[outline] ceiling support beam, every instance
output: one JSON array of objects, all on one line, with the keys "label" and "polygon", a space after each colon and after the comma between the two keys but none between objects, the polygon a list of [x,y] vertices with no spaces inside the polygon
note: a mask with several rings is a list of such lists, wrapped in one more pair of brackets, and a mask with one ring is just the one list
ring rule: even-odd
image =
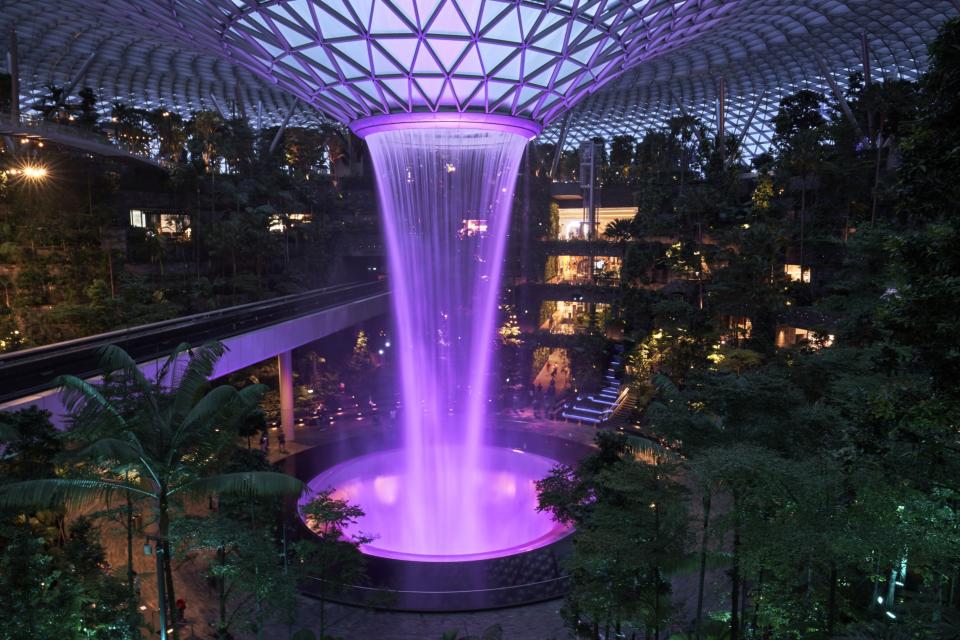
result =
[{"label": "ceiling support beam", "polygon": [[85,76],[98,54],[98,50],[94,50],[83,63],[80,68],[69,83],[64,89],[59,100],[59,105],[65,103],[66,99],[71,95],[78,84]]},{"label": "ceiling support beam", "polygon": [[[866,32],[860,33],[861,45],[861,52],[864,83],[864,89],[869,90],[872,85],[872,72],[870,58],[870,48],[868,38]],[[867,135],[871,140],[875,140],[875,114],[873,109],[867,108]]]},{"label": "ceiling support beam", "polygon": [[855,117],[840,88],[819,52],[814,52],[815,59],[825,80],[827,81],[841,109],[854,129],[858,140],[862,140],[864,136],[861,128]]},{"label": "ceiling support beam", "polygon": [[726,123],[725,119],[726,111],[725,107],[726,99],[726,86],[724,77],[720,76],[718,83],[717,106],[717,143],[721,160],[721,166],[726,167]]},{"label": "ceiling support beam", "polygon": [[299,99],[295,99],[292,105],[287,111],[281,124],[271,142],[270,146],[269,146],[267,155],[269,156],[273,154],[279,142],[283,135],[291,117],[296,110],[299,104]]},{"label": "ceiling support beam", "polygon": [[10,78],[11,97],[10,108],[10,121],[15,124],[19,123],[20,114],[19,77],[19,61],[17,45],[17,37],[15,29],[11,28],[9,34],[9,44],[7,54],[7,67]]},{"label": "ceiling support beam", "polygon": [[738,150],[742,149],[743,143],[748,133],[759,108],[766,96],[766,90],[764,90],[755,102],[739,136],[738,136],[736,149]]},{"label": "ceiling support beam", "polygon": [[[671,90],[670,94],[680,111],[682,116],[690,120],[697,120],[696,118],[692,118],[677,94]],[[694,126],[694,132],[700,144],[705,147],[708,147],[702,133],[700,126]]]},{"label": "ceiling support beam", "polygon": [[227,115],[226,111],[222,107],[217,99],[215,94],[211,91],[209,95],[214,106],[224,120],[228,120],[230,119]]},{"label": "ceiling support beam", "polygon": [[570,116],[570,110],[563,117],[559,134],[551,164],[549,176],[552,179],[556,179],[558,174],[560,161],[562,153],[566,140]]}]

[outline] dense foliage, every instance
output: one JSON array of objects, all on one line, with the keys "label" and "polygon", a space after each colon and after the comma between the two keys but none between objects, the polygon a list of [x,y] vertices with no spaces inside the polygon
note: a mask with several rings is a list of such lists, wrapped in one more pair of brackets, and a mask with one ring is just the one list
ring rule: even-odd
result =
[{"label": "dense foliage", "polygon": [[[560,468],[541,484],[541,506],[578,525],[570,570],[574,586],[567,603],[572,628],[591,639],[643,632],[653,638],[951,638],[960,633],[960,532],[957,528],[960,452],[955,417],[958,411],[958,277],[960,262],[956,184],[960,113],[960,20],[951,20],[932,46],[930,71],[916,84],[895,80],[868,84],[854,73],[842,100],[806,90],[785,98],[773,122],[774,146],[754,161],[750,182],[725,180],[726,171],[712,161],[717,142],[695,123],[681,123],[647,134],[630,154],[626,140],[614,140],[611,175],[636,187],[638,214],[609,233],[628,245],[623,273],[622,312],[635,343],[626,366],[639,395],[654,389],[652,403],[640,406],[622,438],[600,437],[598,453],[575,469]],[[670,617],[669,605],[648,609],[659,583],[649,577],[651,565],[667,576],[662,595],[669,604],[669,586],[696,580],[696,608],[687,590],[686,615]],[[670,284],[640,296],[635,292],[663,265],[671,270]],[[651,522],[651,505],[682,515]],[[681,544],[649,548],[663,530]],[[739,164],[734,148],[725,162]]]}]

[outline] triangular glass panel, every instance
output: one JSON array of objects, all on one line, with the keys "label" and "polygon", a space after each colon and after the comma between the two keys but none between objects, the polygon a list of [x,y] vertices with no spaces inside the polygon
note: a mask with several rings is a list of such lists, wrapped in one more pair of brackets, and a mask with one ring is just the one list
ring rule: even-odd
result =
[{"label": "triangular glass panel", "polygon": [[286,52],[265,39],[261,39],[256,42],[270,55],[268,56],[275,58],[285,54]]},{"label": "triangular glass panel", "polygon": [[433,102],[424,95],[422,89],[414,83],[412,82],[410,104],[412,108],[421,107],[433,107]]},{"label": "triangular glass panel", "polygon": [[309,75],[285,61],[278,61],[272,69],[272,73],[281,76],[294,79],[299,82],[301,82],[305,79],[312,80]]},{"label": "triangular glass panel", "polygon": [[523,107],[531,101],[542,94],[542,90],[534,87],[523,86],[519,91],[518,107]]},{"label": "triangular glass panel", "polygon": [[403,111],[408,111],[409,106],[406,100],[400,101],[391,94],[385,91],[383,96],[384,106],[379,109],[384,113]]},{"label": "triangular glass panel", "polygon": [[485,30],[484,37],[503,41],[519,43],[523,41],[521,32],[518,14],[515,10],[511,10],[508,14],[491,26],[490,30]]},{"label": "triangular glass panel", "polygon": [[408,22],[413,25],[417,25],[417,20],[415,6],[415,0],[378,0],[378,3],[383,3],[385,2],[391,5],[394,10],[405,17]]},{"label": "triangular glass panel", "polygon": [[561,103],[561,98],[558,96],[551,96],[537,108],[537,116],[540,117],[553,108]]},{"label": "triangular glass panel", "polygon": [[521,24],[522,31],[525,38],[530,36],[535,26],[538,19],[542,15],[542,10],[533,8],[526,5],[520,5],[518,8],[518,12]]},{"label": "triangular glass panel", "polygon": [[479,24],[481,16],[481,8],[483,3],[476,0],[456,0],[456,5],[462,15],[470,32],[475,34],[479,29]]},{"label": "triangular glass panel", "polygon": [[482,63],[476,47],[471,47],[457,67],[456,73],[462,75],[484,75]]},{"label": "triangular glass panel", "polygon": [[536,51],[528,48],[524,52],[524,75],[528,77],[538,72],[544,65],[555,61],[556,57],[552,55]]},{"label": "triangular glass panel", "polygon": [[286,24],[284,20],[276,19],[274,23],[281,35],[289,45],[290,48],[295,48],[303,46],[315,41],[312,37],[308,37],[296,29]]},{"label": "triangular glass panel", "polygon": [[559,28],[551,32],[536,36],[534,44],[537,48],[548,51],[554,54],[562,54],[565,41],[565,28]]},{"label": "triangular glass panel", "polygon": [[415,82],[423,95],[431,105],[435,105],[445,83],[445,79],[441,77],[416,77]]},{"label": "triangular glass panel", "polygon": [[350,0],[349,4],[359,19],[361,25],[364,30],[368,30],[370,24],[373,2],[373,0]]},{"label": "triangular glass panel", "polygon": [[341,54],[335,50],[331,50],[331,55],[336,61],[339,68],[344,77],[348,79],[355,79],[369,74],[367,70],[362,69],[355,65],[351,59]]},{"label": "triangular glass panel", "polygon": [[578,50],[571,53],[571,58],[585,65],[588,64],[595,51],[598,49],[600,42],[599,38],[598,40]]},{"label": "triangular glass panel", "polygon": [[377,80],[393,93],[402,103],[406,104],[409,100],[410,86],[410,82],[408,78],[404,77],[405,78],[382,78]]},{"label": "triangular glass panel", "polygon": [[585,23],[578,20],[574,20],[570,28],[570,34],[568,40],[571,43],[577,42],[578,38],[582,37],[585,31],[587,31],[590,27],[589,23]]},{"label": "triangular glass panel", "polygon": [[495,76],[500,79],[506,79],[516,81],[520,79],[521,57],[520,55],[516,55],[500,69],[496,71]]},{"label": "triangular glass panel", "polygon": [[349,104],[353,105],[358,106],[356,102],[356,98],[352,92],[348,88],[343,85],[332,85],[329,89],[333,91]]},{"label": "triangular glass panel", "polygon": [[544,88],[548,87],[552,77],[553,72],[557,65],[548,65],[540,72],[531,77],[526,77],[524,81]]},{"label": "triangular glass panel", "polygon": [[515,85],[510,87],[510,89],[495,101],[488,98],[488,102],[487,109],[490,111],[496,110],[502,106],[512,111],[512,106],[515,94]]},{"label": "triangular glass panel", "polygon": [[490,1],[484,2],[482,14],[480,21],[480,31],[483,32],[490,28],[491,24],[498,20],[502,16],[507,13],[511,13],[514,9],[508,5],[504,5]]},{"label": "triangular glass panel", "polygon": [[409,28],[405,26],[397,15],[386,3],[379,1],[374,5],[370,27],[371,34],[405,34],[410,32]]},{"label": "triangular glass panel", "polygon": [[[334,15],[339,15],[341,19],[355,25],[356,21],[351,12],[347,7],[344,0],[326,0],[322,3],[314,3],[317,9],[321,8],[329,12]],[[318,16],[321,26],[325,24],[318,11]]]},{"label": "triangular glass panel", "polygon": [[430,25],[429,30],[430,34],[453,35],[470,35],[470,30],[463,22],[454,4],[453,0],[446,0],[435,14]]},{"label": "triangular glass panel", "polygon": [[566,59],[561,63],[557,78],[557,82],[563,82],[572,75],[582,71],[583,67],[572,60]]},{"label": "triangular glass panel", "polygon": [[[565,23],[565,17],[555,12],[547,11],[549,12],[544,12],[544,15],[537,29],[537,34],[542,34],[548,31],[559,22],[564,21]],[[552,31],[562,32],[565,30],[563,25]]]},{"label": "triangular glass panel", "polygon": [[425,29],[427,24],[434,14],[438,3],[441,0],[416,0],[414,3],[416,7],[416,12],[420,28]]},{"label": "triangular glass panel", "polygon": [[441,61],[447,72],[451,72],[459,59],[461,55],[470,43],[468,40],[455,39],[435,38],[431,37],[426,40],[433,51],[437,60]]},{"label": "triangular glass panel", "polygon": [[444,86],[443,90],[439,98],[435,104],[435,106],[459,106],[459,103],[451,85],[448,81]]},{"label": "triangular glass panel", "polygon": [[486,88],[487,94],[488,104],[492,105],[503,97],[515,84],[495,81],[489,81]]},{"label": "triangular glass panel", "polygon": [[315,45],[315,46],[298,51],[298,55],[302,56],[323,66],[328,68],[333,66],[326,50],[322,45]]},{"label": "triangular glass panel", "polygon": [[454,78],[450,80],[456,94],[459,104],[466,104],[470,99],[474,91],[475,91],[482,85],[480,80]]},{"label": "triangular glass panel", "polygon": [[411,37],[412,38],[395,38],[385,39],[380,42],[385,49],[389,51],[391,56],[401,65],[404,71],[408,72],[412,70],[417,49],[418,44],[420,43],[419,39]]},{"label": "triangular glass panel", "polygon": [[372,104],[379,104],[381,101],[376,87],[373,81],[365,79],[352,83],[354,89],[362,93],[365,98]]},{"label": "triangular glass panel", "polygon": [[261,27],[269,31],[270,29],[269,21],[265,17],[258,12],[253,12],[246,15],[246,21],[251,22],[258,26],[252,26],[255,29]]},{"label": "triangular glass panel", "polygon": [[338,42],[332,46],[336,51],[347,58],[357,66],[363,69],[370,69],[370,58],[367,41],[363,40],[349,40]]},{"label": "triangular glass panel", "polygon": [[481,56],[485,71],[489,75],[501,62],[511,54],[518,54],[518,49],[514,46],[495,44],[481,40],[477,45]]},{"label": "triangular glass panel", "polygon": [[371,40],[370,52],[373,65],[372,70],[376,75],[394,75],[403,73],[403,70],[396,65],[390,58],[381,51],[376,41]]},{"label": "triangular glass panel", "polygon": [[419,51],[416,57],[416,61],[413,67],[413,71],[418,74],[429,73],[441,74],[443,71],[432,55],[429,48],[425,44],[421,44]]},{"label": "triangular glass panel", "polygon": [[314,24],[308,0],[289,0],[284,3],[283,7],[288,15],[289,19],[298,23],[304,28],[310,31],[314,31]]},{"label": "triangular glass panel", "polygon": [[[337,13],[325,7],[325,12],[318,11],[318,21],[321,26],[321,31],[325,39],[335,38],[339,38],[358,35],[354,27],[349,26],[344,23],[344,18],[339,17]],[[353,24],[352,18],[349,18],[350,23]]]}]

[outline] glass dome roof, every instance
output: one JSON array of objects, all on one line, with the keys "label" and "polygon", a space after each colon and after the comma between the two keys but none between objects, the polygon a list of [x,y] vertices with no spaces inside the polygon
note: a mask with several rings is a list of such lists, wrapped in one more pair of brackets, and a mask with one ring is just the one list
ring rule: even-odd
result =
[{"label": "glass dome roof", "polygon": [[593,135],[638,134],[684,111],[714,122],[719,79],[725,79],[727,130],[741,136],[748,154],[768,142],[766,123],[783,95],[807,87],[829,93],[827,74],[844,86],[850,73],[863,68],[864,55],[875,79],[918,76],[926,64],[925,49],[941,22],[958,11],[955,0],[147,0],[63,0],[54,8],[39,0],[0,0],[0,46],[5,47],[11,29],[17,30],[23,93],[38,96],[48,84],[67,85],[81,71],[85,76],[80,86],[91,86],[106,98],[189,110],[233,103],[250,115],[260,110],[275,117],[290,109],[291,95],[320,112],[346,123],[386,113],[445,111],[492,113],[525,118],[547,126],[540,140],[560,140],[562,115],[569,113],[563,141],[569,147]]}]

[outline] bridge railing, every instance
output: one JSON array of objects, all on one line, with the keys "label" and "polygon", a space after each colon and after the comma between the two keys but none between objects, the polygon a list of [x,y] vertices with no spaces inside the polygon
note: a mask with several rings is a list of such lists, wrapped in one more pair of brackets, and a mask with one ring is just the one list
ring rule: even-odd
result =
[{"label": "bridge railing", "polygon": [[90,377],[99,373],[100,350],[107,345],[117,345],[124,349],[138,362],[145,362],[168,355],[180,343],[196,345],[213,340],[220,340],[324,310],[386,293],[386,282],[380,281],[340,285],[216,310],[144,325],[121,329],[101,334],[0,355],[0,403],[52,388],[56,376],[67,374]]},{"label": "bridge railing", "polygon": [[131,156],[155,164],[160,164],[160,159],[150,152],[135,145],[129,145],[104,131],[86,128],[77,124],[55,122],[29,114],[21,114],[18,122],[10,124],[0,118],[0,131],[7,134],[33,136],[68,146],[75,145],[82,147],[87,147],[92,144],[91,150],[98,153],[104,153],[106,148],[117,150],[109,155]]}]

